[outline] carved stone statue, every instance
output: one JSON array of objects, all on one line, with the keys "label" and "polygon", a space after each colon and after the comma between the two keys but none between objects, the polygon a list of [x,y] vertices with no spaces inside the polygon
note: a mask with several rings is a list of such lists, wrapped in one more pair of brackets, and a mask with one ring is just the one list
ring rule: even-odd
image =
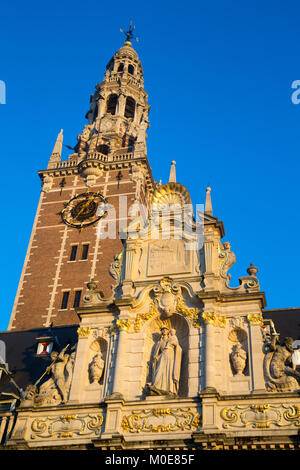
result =
[{"label": "carved stone statue", "polygon": [[21,404],[23,407],[28,406],[33,406],[34,402],[35,399],[38,393],[37,387],[35,385],[31,384],[27,386],[27,387],[23,393],[22,396]]},{"label": "carved stone statue", "polygon": [[95,92],[90,98],[90,108],[85,117],[88,119],[89,123],[89,124],[93,123],[97,116],[98,108],[98,104],[99,100],[104,100],[104,97],[100,95],[100,90],[97,86]]},{"label": "carved stone statue", "polygon": [[182,350],[180,346],[174,329],[169,330],[167,327],[161,327],[161,337],[155,346],[152,365],[152,384],[148,384],[148,387],[150,395],[166,395],[174,397],[178,395],[179,386]]},{"label": "carved stone statue", "polygon": [[88,149],[88,142],[90,135],[91,130],[91,126],[89,125],[85,125],[84,128],[83,132],[77,136],[77,144],[75,148],[76,152],[81,153],[86,153]]},{"label": "carved stone statue", "polygon": [[233,266],[236,260],[236,256],[235,255],[231,250],[231,244],[228,242],[224,242],[223,245],[223,250],[219,253],[219,258],[223,258],[224,260],[220,268],[220,275],[225,279],[229,279],[230,281],[231,275],[227,274],[228,270]]},{"label": "carved stone statue", "polygon": [[103,360],[101,352],[100,352],[94,356],[89,366],[89,372],[90,382],[93,384],[99,384],[99,380],[100,381],[103,374],[104,366],[104,360]]},{"label": "carved stone statue", "polygon": [[265,357],[265,370],[267,377],[267,389],[273,391],[293,391],[299,388],[299,385],[296,377],[300,378],[300,373],[287,365],[292,362],[292,355],[294,351],[292,346],[293,342],[293,338],[287,337],[284,340],[282,345],[278,344],[278,335],[273,335],[271,342],[269,345],[270,351]]},{"label": "carved stone statue", "polygon": [[233,348],[232,353],[231,351],[230,357],[233,368],[236,373],[236,375],[242,375],[246,365],[247,355],[246,351],[243,349],[242,344],[238,342]]},{"label": "carved stone statue", "polygon": [[40,386],[39,391],[35,399],[35,404],[47,404],[59,402],[65,403],[67,400],[72,377],[75,356],[75,352],[68,354],[66,352],[66,347],[60,353],[53,351],[50,355],[52,362],[46,370],[45,374],[51,374],[50,378]]}]

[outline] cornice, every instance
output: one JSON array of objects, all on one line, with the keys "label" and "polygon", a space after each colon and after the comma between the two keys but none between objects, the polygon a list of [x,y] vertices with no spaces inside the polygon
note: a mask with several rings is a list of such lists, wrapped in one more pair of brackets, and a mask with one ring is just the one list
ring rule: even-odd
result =
[{"label": "cornice", "polygon": [[202,291],[197,291],[197,295],[200,300],[206,299],[207,300],[211,299],[221,303],[232,302],[236,302],[254,300],[259,300],[261,303],[261,308],[264,308],[266,305],[266,297],[264,292],[256,292],[234,293],[223,293],[219,291],[212,291],[208,292]]}]

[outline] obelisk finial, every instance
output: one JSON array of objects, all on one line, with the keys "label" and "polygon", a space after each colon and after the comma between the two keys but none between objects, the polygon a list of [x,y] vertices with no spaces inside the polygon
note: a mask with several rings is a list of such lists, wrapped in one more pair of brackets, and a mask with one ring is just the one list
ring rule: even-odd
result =
[{"label": "obelisk finial", "polygon": [[61,130],[57,137],[53,150],[51,155],[54,156],[61,158],[62,149],[63,141],[63,131],[61,128]]},{"label": "obelisk finial", "polygon": [[176,183],[176,167],[175,169],[176,162],[173,160],[171,163],[171,167],[170,171],[169,182]]},{"label": "obelisk finial", "polygon": [[205,213],[209,215],[213,215],[212,205],[211,196],[211,189],[209,185],[208,185],[206,189],[206,193],[205,208]]}]

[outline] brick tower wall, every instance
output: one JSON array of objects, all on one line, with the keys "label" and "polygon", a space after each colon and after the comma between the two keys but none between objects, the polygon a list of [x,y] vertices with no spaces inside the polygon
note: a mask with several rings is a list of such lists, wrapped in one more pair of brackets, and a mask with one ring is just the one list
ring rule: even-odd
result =
[{"label": "brick tower wall", "polygon": [[[53,322],[54,326],[80,323],[79,319],[73,307],[75,291],[82,290],[80,305],[86,288],[86,283],[93,277],[97,283],[99,289],[103,291],[105,298],[111,296],[114,280],[109,273],[109,267],[115,258],[122,250],[122,242],[119,238],[113,239],[99,239],[96,234],[97,223],[80,230],[68,226],[62,221],[60,213],[66,203],[74,196],[86,192],[87,187],[83,178],[75,170],[74,174],[62,176],[62,173],[54,177],[51,189],[47,192],[42,191],[23,269],[10,322],[9,329],[26,329],[47,326]],[[122,177],[119,181],[117,177],[120,170],[116,168],[103,171],[103,175],[97,178],[97,182],[90,190],[94,192],[98,191],[115,207],[118,220],[118,210],[119,196],[128,196],[128,206],[134,202],[136,187],[136,182],[132,180],[129,169],[121,169]],[[70,291],[67,309],[61,309],[62,296],[64,291]],[[88,256],[86,260],[81,260],[82,246],[89,243]],[[70,261],[72,245],[78,245],[76,260]],[[142,187],[140,202],[145,203],[145,187]],[[65,186],[60,187],[61,179],[65,177]]]}]

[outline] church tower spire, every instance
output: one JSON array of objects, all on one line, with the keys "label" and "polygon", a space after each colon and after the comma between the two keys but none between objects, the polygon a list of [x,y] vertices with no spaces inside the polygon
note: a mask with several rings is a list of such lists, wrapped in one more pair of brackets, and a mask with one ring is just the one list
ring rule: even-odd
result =
[{"label": "church tower spire", "polygon": [[149,126],[148,116],[150,107],[148,103],[148,96],[144,88],[143,69],[137,53],[132,46],[131,39],[134,38],[133,33],[134,28],[131,22],[129,31],[125,32],[126,40],[124,44],[113,56],[108,63],[103,81],[96,85],[94,94],[90,98],[90,108],[86,115],[88,122],[83,131],[78,137],[78,142],[75,148],[75,153],[70,157],[80,159],[93,158],[94,155],[99,153],[107,156],[108,160],[116,160],[120,154],[131,154],[130,159],[144,157],[146,153],[146,130]]},{"label": "church tower spire", "polygon": [[[74,145],[68,146],[63,144],[63,131],[60,132],[46,168],[39,171],[42,187],[38,208],[9,327],[18,329],[61,324],[75,324],[79,321],[75,310],[82,300],[82,290],[87,280],[93,279],[101,284],[105,297],[112,294],[114,261],[123,251],[123,241],[119,235],[124,228],[130,206],[137,201],[146,207],[150,206],[155,185],[147,156],[146,143],[149,111],[148,96],[144,88],[143,69],[137,53],[132,46],[134,28],[130,25],[125,42],[109,61],[102,82],[96,85],[94,94],[90,97],[90,108],[86,114],[87,122]],[[114,233],[107,237],[106,233],[109,223],[102,206],[105,202],[115,212]],[[66,160],[61,158],[63,146],[73,150]],[[39,292],[31,299],[37,287]]]}]

